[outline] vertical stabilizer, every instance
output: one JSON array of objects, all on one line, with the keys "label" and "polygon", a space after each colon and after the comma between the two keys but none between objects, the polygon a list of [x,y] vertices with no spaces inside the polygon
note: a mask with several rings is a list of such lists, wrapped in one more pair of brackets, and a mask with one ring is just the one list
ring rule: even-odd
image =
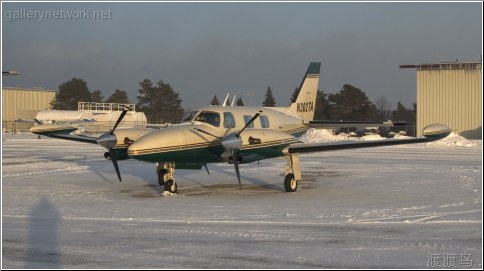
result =
[{"label": "vertical stabilizer", "polygon": [[321,62],[311,62],[304,77],[298,90],[297,94],[288,109],[293,113],[302,117],[304,122],[313,120],[314,116],[316,101],[319,79]]}]

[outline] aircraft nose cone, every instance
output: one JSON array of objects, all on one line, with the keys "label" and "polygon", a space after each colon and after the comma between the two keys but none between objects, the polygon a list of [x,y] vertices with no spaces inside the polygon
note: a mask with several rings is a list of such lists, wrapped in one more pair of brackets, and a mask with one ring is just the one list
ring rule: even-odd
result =
[{"label": "aircraft nose cone", "polygon": [[97,143],[102,146],[106,148],[113,148],[115,147],[117,142],[117,138],[115,134],[105,133],[104,133],[97,139]]}]

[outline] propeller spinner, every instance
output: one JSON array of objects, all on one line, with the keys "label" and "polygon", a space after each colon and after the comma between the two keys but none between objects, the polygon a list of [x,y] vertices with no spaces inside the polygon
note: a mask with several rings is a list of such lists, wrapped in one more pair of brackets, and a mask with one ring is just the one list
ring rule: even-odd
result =
[{"label": "propeller spinner", "polygon": [[258,118],[262,112],[262,110],[261,110],[253,116],[246,124],[241,130],[236,133],[232,133],[225,136],[221,141],[222,146],[227,150],[231,151],[232,162],[233,162],[237,177],[240,189],[242,189],[241,184],[240,172],[239,167],[239,152],[242,146],[242,139],[240,138],[240,134]]}]

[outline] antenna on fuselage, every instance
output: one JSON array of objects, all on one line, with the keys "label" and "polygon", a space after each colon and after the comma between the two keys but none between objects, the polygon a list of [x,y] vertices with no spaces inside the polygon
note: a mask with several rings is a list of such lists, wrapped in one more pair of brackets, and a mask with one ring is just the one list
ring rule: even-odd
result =
[{"label": "antenna on fuselage", "polygon": [[229,97],[229,93],[228,93],[223,103],[223,107],[224,107],[228,104],[227,103]]},{"label": "antenna on fuselage", "polygon": [[237,94],[235,94],[231,104],[232,108],[235,104],[235,101]]}]

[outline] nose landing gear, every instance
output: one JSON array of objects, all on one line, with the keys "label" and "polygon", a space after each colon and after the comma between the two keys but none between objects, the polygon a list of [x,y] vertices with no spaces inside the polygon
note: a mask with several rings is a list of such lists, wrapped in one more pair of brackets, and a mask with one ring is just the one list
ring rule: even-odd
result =
[{"label": "nose landing gear", "polygon": [[166,162],[162,163],[157,163],[157,175],[158,183],[160,186],[164,186],[164,191],[167,191],[171,193],[177,193],[177,184],[175,180],[174,179],[175,167],[175,163],[171,162]]}]

